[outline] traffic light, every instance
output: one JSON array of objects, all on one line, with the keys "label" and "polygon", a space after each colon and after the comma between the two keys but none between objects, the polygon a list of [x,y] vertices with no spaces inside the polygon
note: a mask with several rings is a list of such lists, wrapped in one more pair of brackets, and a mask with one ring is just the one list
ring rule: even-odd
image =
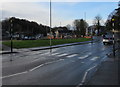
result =
[{"label": "traffic light", "polygon": [[112,22],[116,21],[114,20],[116,19],[112,18]]}]

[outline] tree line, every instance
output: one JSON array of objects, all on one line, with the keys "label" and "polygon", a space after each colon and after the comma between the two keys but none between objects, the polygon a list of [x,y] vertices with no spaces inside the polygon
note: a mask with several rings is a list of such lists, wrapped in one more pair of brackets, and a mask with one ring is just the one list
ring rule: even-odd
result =
[{"label": "tree line", "polygon": [[47,33],[50,32],[50,27],[48,26],[44,26],[46,25],[39,24],[33,21],[31,21],[31,22],[25,19],[21,19],[13,17],[11,17],[11,18],[3,20],[1,23],[2,25],[2,31],[3,33],[7,32],[10,33],[10,29],[12,29],[12,34],[18,33],[20,35],[24,34],[25,35],[30,36],[34,36],[38,34],[44,34],[42,35],[47,36]]}]

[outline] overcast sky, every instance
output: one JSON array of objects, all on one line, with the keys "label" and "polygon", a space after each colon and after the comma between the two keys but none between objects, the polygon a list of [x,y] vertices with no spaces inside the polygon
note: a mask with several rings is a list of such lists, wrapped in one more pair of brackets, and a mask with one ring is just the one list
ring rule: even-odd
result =
[{"label": "overcast sky", "polygon": [[[94,18],[96,15],[100,15],[102,18],[104,23],[110,13],[115,9],[118,7],[118,2],[52,2],[52,26],[60,26],[60,22],[61,22],[61,26],[64,26],[68,24],[72,24],[75,19],[79,19],[83,18],[84,19],[86,18],[86,20],[89,24],[90,25],[94,24],[93,23]],[[49,25],[49,2],[39,2],[35,1],[37,2],[2,2],[2,7],[0,9],[1,13],[2,11],[2,16],[0,16],[2,20],[6,18],[12,17],[16,17],[22,19],[26,19],[32,21],[34,21],[40,24]],[[86,16],[85,15],[86,13]]]}]

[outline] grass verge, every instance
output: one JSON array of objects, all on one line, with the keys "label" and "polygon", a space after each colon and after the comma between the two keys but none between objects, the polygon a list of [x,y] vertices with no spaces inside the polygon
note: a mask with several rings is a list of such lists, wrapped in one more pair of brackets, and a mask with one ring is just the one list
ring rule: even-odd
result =
[{"label": "grass verge", "polygon": [[[22,48],[28,48],[37,47],[50,46],[50,40],[13,40],[13,48],[19,48],[17,49]],[[52,42],[52,46],[55,45],[57,45],[69,43],[80,42],[89,41],[92,39],[88,38],[78,38],[76,39],[53,39]],[[10,47],[11,43],[10,41],[3,41],[2,44],[3,44]]]}]

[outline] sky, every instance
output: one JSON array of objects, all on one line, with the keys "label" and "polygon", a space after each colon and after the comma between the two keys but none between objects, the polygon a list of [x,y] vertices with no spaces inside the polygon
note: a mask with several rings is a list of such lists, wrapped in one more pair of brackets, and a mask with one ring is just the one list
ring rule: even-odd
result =
[{"label": "sky", "polygon": [[[114,2],[110,1],[112,2],[52,2],[52,27],[59,26],[64,26],[69,25],[67,24],[73,25],[73,21],[76,19],[86,19],[86,20],[90,26],[91,24],[92,26],[95,16],[100,15],[102,18],[102,22],[103,24],[106,20],[108,16],[112,11],[118,7],[118,2]],[[0,19],[3,20],[10,17],[14,17],[22,19],[26,19],[30,21],[34,21],[38,23],[39,24],[48,25],[49,27],[50,15],[50,3],[48,2],[41,2],[35,1],[37,2],[2,2],[0,9],[1,14]]]}]

